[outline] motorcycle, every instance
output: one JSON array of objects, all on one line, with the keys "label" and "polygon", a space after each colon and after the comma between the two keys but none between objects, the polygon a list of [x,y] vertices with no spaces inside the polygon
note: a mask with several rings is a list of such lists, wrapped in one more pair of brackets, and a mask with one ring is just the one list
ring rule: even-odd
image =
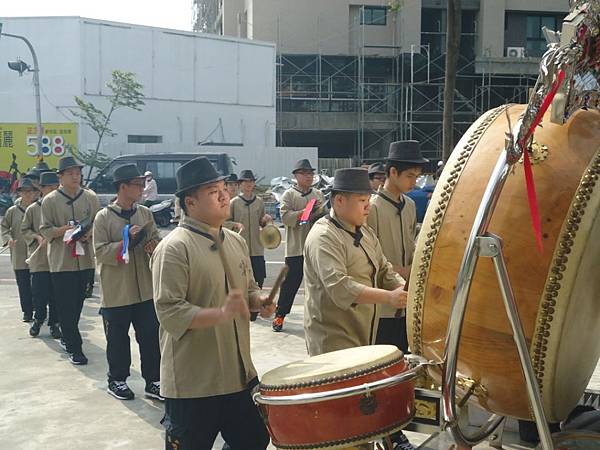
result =
[{"label": "motorcycle", "polygon": [[174,216],[174,199],[168,199],[156,204],[150,206],[149,208],[153,215],[154,220],[157,226],[163,228],[168,227],[171,223]]}]

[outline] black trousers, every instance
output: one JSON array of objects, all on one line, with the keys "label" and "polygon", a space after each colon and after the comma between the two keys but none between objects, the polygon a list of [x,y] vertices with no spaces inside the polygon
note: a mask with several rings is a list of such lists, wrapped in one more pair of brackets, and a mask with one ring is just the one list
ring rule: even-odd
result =
[{"label": "black trousers", "polygon": [[250,256],[251,264],[255,281],[256,281],[260,288],[262,289],[266,275],[266,266],[264,256]]},{"label": "black trousers", "polygon": [[265,450],[269,443],[269,436],[258,410],[251,397],[250,388],[237,393],[212,397],[185,399],[173,399],[167,398],[165,402],[165,416],[161,422],[165,427],[166,431],[165,450],[212,450],[214,441],[219,432],[232,450]]},{"label": "black trousers", "polygon": [[281,287],[276,314],[278,316],[284,316],[289,314],[298,290],[303,280],[303,256],[295,256],[293,257],[286,257],[285,262],[289,269],[288,274]]},{"label": "black trousers", "polygon": [[89,277],[89,270],[82,270],[80,271],[51,273],[51,280],[59,318],[63,339],[66,343],[67,351],[71,353],[81,351],[82,345],[82,339],[78,327],[81,312],[85,295],[86,288]]},{"label": "black trousers", "polygon": [[59,323],[51,280],[50,272],[36,272],[32,274],[32,287],[33,301],[35,308],[35,313],[34,317],[37,322],[44,322],[48,317],[48,325]]},{"label": "black trousers", "polygon": [[31,278],[29,269],[23,269],[19,270],[15,270],[15,276],[17,284],[22,312],[26,315],[31,316],[33,313],[32,288],[31,283]]},{"label": "black trousers", "polygon": [[160,380],[160,353],[158,329],[159,325],[152,299],[138,304],[110,308],[102,307],[104,329],[107,341],[106,353],[109,369],[108,374],[108,381],[125,381],[130,374],[131,356],[129,333],[130,326],[133,325],[136,340],[139,346],[141,362],[141,373],[147,384]]},{"label": "black trousers", "polygon": [[376,344],[383,344],[396,345],[404,354],[408,353],[408,343],[406,327],[406,317],[392,318],[380,318],[378,328],[376,339]]}]

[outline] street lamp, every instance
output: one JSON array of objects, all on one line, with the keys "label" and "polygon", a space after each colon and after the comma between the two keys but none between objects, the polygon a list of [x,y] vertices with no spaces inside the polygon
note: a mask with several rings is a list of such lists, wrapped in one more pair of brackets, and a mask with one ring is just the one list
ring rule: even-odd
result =
[{"label": "street lamp", "polygon": [[40,92],[39,77],[39,67],[37,57],[32,45],[28,39],[23,36],[15,35],[2,32],[2,25],[0,22],[0,38],[3,36],[19,39],[25,42],[31,52],[33,60],[33,69],[27,64],[19,59],[16,61],[8,62],[8,67],[12,70],[19,72],[20,76],[26,71],[33,72],[33,80],[35,93],[36,109],[37,147],[39,160],[43,160],[42,143],[42,135],[43,133],[41,117]]}]

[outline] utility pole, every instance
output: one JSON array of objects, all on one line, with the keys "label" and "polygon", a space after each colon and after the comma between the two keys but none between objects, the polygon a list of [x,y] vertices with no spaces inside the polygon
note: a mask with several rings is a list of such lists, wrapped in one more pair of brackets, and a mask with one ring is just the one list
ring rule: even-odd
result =
[{"label": "utility pole", "polygon": [[[33,72],[33,79],[35,95],[36,117],[37,144],[38,156],[39,161],[43,160],[42,143],[42,139],[43,131],[41,117],[40,91],[39,74],[39,68],[37,56],[32,45],[28,39],[23,36],[6,33],[2,33],[2,24],[0,24],[0,38],[3,36],[19,39],[25,42],[31,52],[33,61],[33,70],[27,66],[27,70]],[[22,75],[22,71],[18,72]]]},{"label": "utility pole", "polygon": [[456,83],[456,74],[460,48],[461,34],[461,15],[462,11],[461,0],[448,0],[447,21],[447,37],[445,71],[444,106],[443,107],[443,139],[442,158],[445,163],[447,161],[454,147],[453,115],[454,111],[454,95]]}]

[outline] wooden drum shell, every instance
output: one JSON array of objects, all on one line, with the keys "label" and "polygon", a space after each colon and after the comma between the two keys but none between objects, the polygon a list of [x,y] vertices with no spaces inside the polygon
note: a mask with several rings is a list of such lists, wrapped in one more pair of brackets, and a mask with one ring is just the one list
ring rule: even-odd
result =
[{"label": "wooden drum shell", "polygon": [[[548,147],[548,157],[533,166],[542,226],[544,254],[537,250],[530,217],[522,163],[516,163],[503,188],[488,230],[504,240],[503,250],[535,372],[540,386],[547,419],[553,422],[563,420],[582,395],[595,367],[600,351],[600,193],[598,178],[600,171],[600,113],[580,111],[562,126],[549,123],[549,113],[534,135],[535,142]],[[505,135],[509,128],[504,106],[485,114],[467,131],[450,158],[437,185],[421,229],[412,268],[407,311],[407,329],[412,352],[430,359],[441,360],[456,280],[472,225],[488,181],[504,145]],[[523,374],[491,258],[480,258],[474,274],[460,342],[458,366],[459,390],[475,382],[475,397],[480,405],[493,413],[526,419],[531,417]],[[517,105],[508,107],[511,123],[515,125],[526,106]],[[432,372],[433,377],[439,379],[441,374]]]}]

